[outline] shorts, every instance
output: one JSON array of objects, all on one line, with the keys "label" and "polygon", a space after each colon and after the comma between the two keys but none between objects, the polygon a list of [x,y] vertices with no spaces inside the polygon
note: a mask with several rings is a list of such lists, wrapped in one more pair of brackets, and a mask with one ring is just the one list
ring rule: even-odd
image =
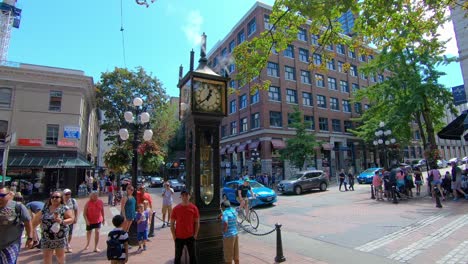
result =
[{"label": "shorts", "polygon": [[461,181],[457,181],[453,182],[452,180],[451,186],[452,190],[460,190],[461,188]]},{"label": "shorts", "polygon": [[148,234],[146,230],[145,231],[139,232],[137,232],[137,240],[139,241],[143,241],[148,240]]},{"label": "shorts", "polygon": [[100,229],[101,227],[101,223],[99,222],[100,223],[91,224],[86,226],[86,231],[91,231],[93,229]]},{"label": "shorts", "polygon": [[[248,197],[242,197],[242,199],[245,203],[245,204],[248,208],[249,204],[249,200]],[[236,197],[236,199],[239,203],[240,205],[241,201],[239,198],[240,197]]]},{"label": "shorts", "polygon": [[443,182],[440,180],[433,180],[432,183],[433,187],[435,185],[439,185]]},{"label": "shorts", "polygon": [[404,180],[397,180],[397,186],[400,187],[404,187],[405,185],[405,184]]},{"label": "shorts", "polygon": [[171,213],[172,211],[172,205],[163,205],[162,208],[162,214]]},{"label": "shorts", "polygon": [[382,186],[380,185],[376,186],[375,185],[375,190],[378,191],[382,191]]},{"label": "shorts", "polygon": [[234,260],[239,260],[239,252],[238,237],[237,235],[232,237],[223,238],[224,260],[225,263],[231,263],[233,259]]},{"label": "shorts", "polygon": [[416,180],[415,183],[415,184],[419,186],[422,185],[422,181],[420,181]]}]

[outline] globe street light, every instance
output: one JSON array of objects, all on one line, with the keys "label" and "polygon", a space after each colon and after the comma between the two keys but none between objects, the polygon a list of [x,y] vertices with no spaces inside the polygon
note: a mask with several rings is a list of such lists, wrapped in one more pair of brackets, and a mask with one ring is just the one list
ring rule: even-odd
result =
[{"label": "globe street light", "polygon": [[379,128],[378,129],[374,134],[376,137],[373,143],[376,146],[382,145],[384,154],[383,157],[384,157],[384,161],[383,163],[384,167],[389,168],[389,165],[387,161],[387,147],[396,142],[396,138],[391,138],[392,132],[390,129],[386,129],[385,126],[386,125],[382,120],[379,124]]}]

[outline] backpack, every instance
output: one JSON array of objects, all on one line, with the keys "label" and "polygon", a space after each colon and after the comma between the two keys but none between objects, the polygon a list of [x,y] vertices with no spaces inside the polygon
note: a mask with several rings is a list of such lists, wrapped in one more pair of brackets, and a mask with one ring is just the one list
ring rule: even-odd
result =
[{"label": "backpack", "polygon": [[109,239],[107,242],[107,259],[110,260],[119,260],[124,250],[123,246],[121,242],[120,237],[121,235],[125,234],[125,231],[121,230],[117,230],[115,231],[111,231],[109,234]]}]

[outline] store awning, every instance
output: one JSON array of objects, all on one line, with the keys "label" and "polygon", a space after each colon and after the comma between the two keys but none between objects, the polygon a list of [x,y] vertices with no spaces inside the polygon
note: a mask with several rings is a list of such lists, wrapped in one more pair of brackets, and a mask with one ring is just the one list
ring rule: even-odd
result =
[{"label": "store awning", "polygon": [[93,168],[94,166],[93,164],[82,158],[78,157],[31,157],[26,156],[22,157],[10,157],[8,161],[8,166],[11,167],[36,168]]},{"label": "store awning", "polygon": [[220,153],[218,154],[223,155],[227,152],[226,151],[227,147],[224,147],[220,149]]},{"label": "store awning", "polygon": [[[5,179],[5,181],[11,181],[11,177],[6,176]],[[3,181],[3,177],[4,176],[0,175],[0,181]]]},{"label": "store awning", "polygon": [[230,154],[235,152],[236,148],[236,146],[232,146],[228,148],[227,153]]},{"label": "store awning", "polygon": [[239,152],[237,153],[242,152],[248,149],[248,143],[244,143],[240,144],[237,148],[237,152]]},{"label": "store awning", "polygon": [[260,144],[260,141],[253,141],[255,142],[251,142],[248,146],[249,150],[259,149],[258,148]]},{"label": "store awning", "polygon": [[[461,140],[461,138],[465,132],[468,128],[468,110],[464,110],[462,114],[455,119],[445,127],[439,132],[436,134],[442,139],[457,140]],[[468,134],[464,136],[465,140],[468,140]]]},{"label": "store awning", "polygon": [[283,140],[279,139],[273,139],[272,138],[271,143],[274,149],[278,150],[279,149],[284,149],[286,146],[285,142]]}]

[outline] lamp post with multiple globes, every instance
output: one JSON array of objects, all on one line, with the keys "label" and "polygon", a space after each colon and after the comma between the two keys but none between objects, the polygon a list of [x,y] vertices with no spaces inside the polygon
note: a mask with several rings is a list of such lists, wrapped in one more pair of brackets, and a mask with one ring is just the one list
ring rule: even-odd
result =
[{"label": "lamp post with multiple globes", "polygon": [[392,133],[391,129],[386,129],[385,124],[382,120],[379,124],[379,128],[374,133],[376,137],[373,143],[375,146],[379,146],[379,145],[383,146],[383,158],[384,158],[383,162],[383,166],[388,169],[389,167],[388,161],[387,158],[387,147],[396,142],[395,138],[391,137]]}]

